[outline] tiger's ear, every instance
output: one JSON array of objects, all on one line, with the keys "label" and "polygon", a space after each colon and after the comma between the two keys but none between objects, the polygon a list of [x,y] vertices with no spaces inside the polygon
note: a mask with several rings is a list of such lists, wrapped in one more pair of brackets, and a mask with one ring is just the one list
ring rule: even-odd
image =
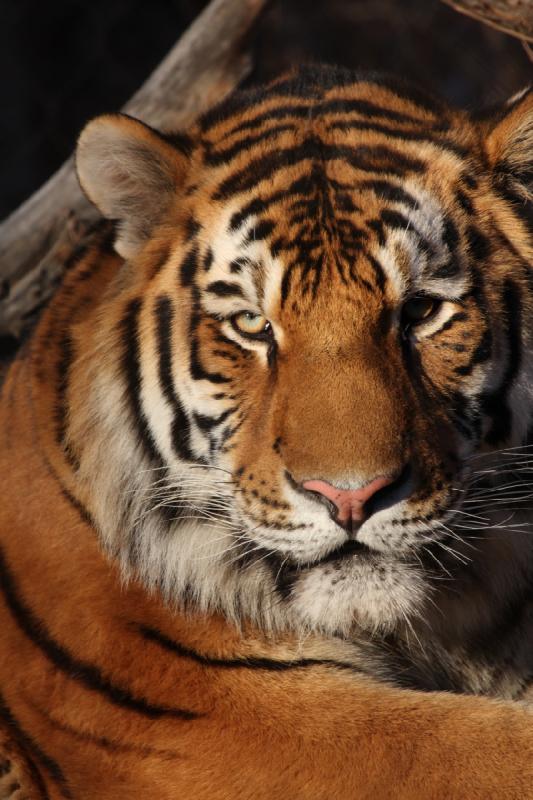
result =
[{"label": "tiger's ear", "polygon": [[84,192],[105,217],[117,221],[117,234],[115,249],[125,260],[135,255],[149,237],[154,227],[162,218],[183,179],[186,165],[184,156],[156,132],[141,122],[121,114],[101,116],[88,123],[79,137],[76,154],[76,166],[79,182]]},{"label": "tiger's ear", "polygon": [[502,180],[511,181],[514,189],[527,199],[533,200],[533,88],[528,88],[509,100],[491,120],[486,122],[488,128],[485,139],[487,156],[491,165]]}]

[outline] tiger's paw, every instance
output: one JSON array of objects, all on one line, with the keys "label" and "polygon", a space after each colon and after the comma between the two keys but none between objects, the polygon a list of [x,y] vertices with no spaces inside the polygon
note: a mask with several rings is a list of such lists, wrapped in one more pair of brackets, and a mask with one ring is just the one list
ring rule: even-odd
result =
[{"label": "tiger's paw", "polygon": [[41,791],[37,788],[31,776],[30,771],[25,759],[18,753],[16,748],[6,741],[0,741],[0,800],[42,800],[43,796]]}]

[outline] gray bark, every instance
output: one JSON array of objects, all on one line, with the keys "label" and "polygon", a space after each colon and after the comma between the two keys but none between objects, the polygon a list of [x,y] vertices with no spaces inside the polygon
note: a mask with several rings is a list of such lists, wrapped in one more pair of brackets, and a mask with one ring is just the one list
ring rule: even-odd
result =
[{"label": "gray bark", "polygon": [[519,38],[524,42],[533,43],[533,0],[442,0],[458,11],[474,18],[492,27]]}]

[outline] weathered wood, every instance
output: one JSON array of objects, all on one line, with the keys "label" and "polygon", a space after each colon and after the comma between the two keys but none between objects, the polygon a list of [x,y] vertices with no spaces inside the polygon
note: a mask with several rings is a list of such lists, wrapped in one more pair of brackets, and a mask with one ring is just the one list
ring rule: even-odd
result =
[{"label": "weathered wood", "polygon": [[447,4],[462,13],[472,17],[490,26],[520,39],[525,42],[533,42],[533,0],[442,0]]},{"label": "weathered wood", "polygon": [[[267,0],[212,0],[208,7],[202,12],[144,84],[122,110],[164,131],[188,127],[197,115],[230,92],[249,71],[251,59],[243,49],[243,40]],[[83,233],[93,226],[99,215],[83,196],[77,182],[71,157],[36,193],[0,225],[0,335],[20,336],[28,319],[49,297],[62,274],[65,261],[79,243]]]}]

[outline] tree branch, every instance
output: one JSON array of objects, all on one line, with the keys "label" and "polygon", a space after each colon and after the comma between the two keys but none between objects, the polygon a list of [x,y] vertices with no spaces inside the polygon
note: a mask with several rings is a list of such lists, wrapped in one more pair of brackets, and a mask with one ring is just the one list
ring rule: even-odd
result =
[{"label": "tree branch", "polygon": [[520,39],[524,42],[533,42],[533,5],[532,0],[442,0],[447,4],[459,12],[469,16],[490,26]]},{"label": "tree branch", "polygon": [[[64,270],[65,261],[98,219],[98,214],[81,193],[75,174],[73,159],[69,158],[57,172],[27,201],[0,225],[0,336],[20,336],[28,321],[50,296]],[[165,130],[178,130],[188,127],[200,113],[221,99],[237,85],[250,69],[250,58],[242,49],[243,40],[267,0],[212,0],[208,7],[201,13],[144,84],[125,106],[123,110],[155,127]]]}]

